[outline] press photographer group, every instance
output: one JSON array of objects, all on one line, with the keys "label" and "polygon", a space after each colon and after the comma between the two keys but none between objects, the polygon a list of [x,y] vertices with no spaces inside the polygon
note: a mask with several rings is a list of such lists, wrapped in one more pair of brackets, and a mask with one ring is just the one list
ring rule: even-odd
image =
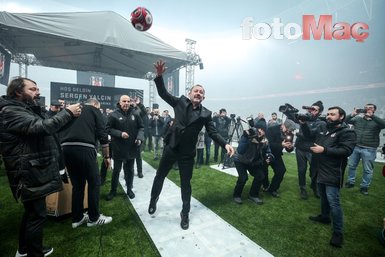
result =
[{"label": "press photographer group", "polygon": [[[284,176],[286,169],[282,156],[283,148],[288,152],[295,150],[297,165],[299,192],[300,198],[306,201],[309,197],[306,182],[306,173],[309,167],[310,187],[315,197],[320,198],[320,214],[308,217],[311,221],[326,224],[332,224],[333,230],[330,245],[337,247],[341,247],[343,243],[343,221],[342,208],[340,202],[340,191],[341,187],[351,188],[355,187],[357,166],[361,158],[363,163],[363,172],[359,190],[362,195],[368,195],[373,172],[374,161],[376,157],[376,150],[379,145],[379,132],[385,128],[385,120],[373,114],[377,108],[375,104],[367,104],[362,108],[354,108],[351,114],[347,114],[340,106],[329,107],[323,116],[324,106],[322,101],[318,101],[310,105],[302,105],[302,112],[289,103],[279,106],[278,110],[286,117],[285,121],[278,121],[276,112],[272,114],[272,119],[267,123],[262,114],[255,119],[251,118],[243,119],[231,114],[231,120],[239,126],[246,126],[239,140],[239,144],[234,157],[234,164],[238,173],[238,177],[233,194],[234,202],[242,204],[242,191],[250,174],[253,178],[248,198],[259,205],[264,202],[260,195],[260,189],[274,197],[279,197],[279,188]],[[274,175],[269,181],[268,166],[272,168]],[[348,180],[344,183],[345,170],[348,166]]]}]

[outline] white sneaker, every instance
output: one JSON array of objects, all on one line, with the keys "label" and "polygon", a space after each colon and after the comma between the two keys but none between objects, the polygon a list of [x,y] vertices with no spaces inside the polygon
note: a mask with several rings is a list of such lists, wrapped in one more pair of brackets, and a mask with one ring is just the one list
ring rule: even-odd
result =
[{"label": "white sneaker", "polygon": [[89,217],[87,213],[86,212],[83,216],[83,218],[78,222],[73,222],[72,224],[72,228],[76,228],[89,221]]},{"label": "white sneaker", "polygon": [[[48,256],[53,252],[53,248],[51,247],[43,247],[43,252],[44,256]],[[17,250],[15,257],[26,257],[27,255],[27,253],[21,253]]]},{"label": "white sneaker", "polygon": [[99,219],[93,222],[89,220],[88,219],[87,225],[88,227],[92,227],[94,226],[107,224],[111,222],[112,221],[112,217],[108,216],[104,216],[103,214],[100,214],[99,218],[97,218]]}]

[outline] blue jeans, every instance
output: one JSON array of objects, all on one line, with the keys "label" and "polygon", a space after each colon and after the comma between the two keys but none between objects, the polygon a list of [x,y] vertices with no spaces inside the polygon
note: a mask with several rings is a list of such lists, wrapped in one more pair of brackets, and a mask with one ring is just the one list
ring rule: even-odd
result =
[{"label": "blue jeans", "polygon": [[340,189],[339,187],[327,185],[322,183],[318,183],[318,188],[320,196],[321,204],[321,216],[324,218],[332,218],[333,231],[339,233],[343,233],[343,212],[340,203]]},{"label": "blue jeans", "polygon": [[371,182],[373,173],[375,158],[376,160],[376,149],[374,148],[366,148],[358,146],[356,146],[353,151],[353,152],[349,158],[348,167],[348,181],[350,184],[354,184],[355,182],[357,167],[360,161],[361,158],[362,160],[363,170],[362,181],[360,185],[361,188],[368,188]]}]

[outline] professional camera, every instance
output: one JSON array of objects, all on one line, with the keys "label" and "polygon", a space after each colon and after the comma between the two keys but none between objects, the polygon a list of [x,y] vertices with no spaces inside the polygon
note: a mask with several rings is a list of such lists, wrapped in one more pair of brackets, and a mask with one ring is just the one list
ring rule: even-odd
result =
[{"label": "professional camera", "polygon": [[301,114],[303,113],[297,113],[299,114],[295,114],[295,118],[300,121],[304,122],[309,121],[312,119],[312,115],[309,113]]},{"label": "professional camera", "polygon": [[306,110],[310,112],[310,111],[314,111],[316,109],[314,107],[310,106],[302,106],[302,109]]},{"label": "professional camera", "polygon": [[368,113],[367,112],[367,110],[365,109],[357,109],[355,110],[357,114],[363,113],[364,114]]},{"label": "professional camera", "polygon": [[287,103],[286,103],[283,105],[279,106],[279,111],[285,114],[288,113],[297,113],[299,110],[291,105]]},{"label": "professional camera", "polygon": [[249,126],[250,127],[254,127],[255,126],[254,119],[251,117],[247,117],[246,120]]}]

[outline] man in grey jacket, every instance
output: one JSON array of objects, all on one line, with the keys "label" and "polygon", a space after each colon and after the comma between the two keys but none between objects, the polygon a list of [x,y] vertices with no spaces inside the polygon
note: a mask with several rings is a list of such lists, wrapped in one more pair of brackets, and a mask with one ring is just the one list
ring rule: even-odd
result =
[{"label": "man in grey jacket", "polygon": [[46,219],[46,211],[45,196],[63,189],[59,172],[58,161],[58,147],[53,134],[74,118],[81,114],[80,104],[71,105],[51,118],[46,119],[37,101],[40,94],[36,82],[26,78],[16,78],[9,83],[7,90],[7,95],[0,98],[0,117],[1,121],[0,128],[0,153],[3,157],[5,166],[11,189],[16,200],[21,200],[25,209],[21,222],[19,233],[19,248],[15,256],[27,256],[42,257],[52,253],[53,247],[43,248],[43,225]]},{"label": "man in grey jacket", "polygon": [[371,183],[376,155],[376,150],[379,145],[379,134],[381,130],[385,128],[385,120],[380,118],[374,114],[376,110],[376,105],[372,104],[366,104],[364,109],[357,112],[358,108],[353,110],[352,114],[348,115],[346,119],[346,122],[353,125],[357,135],[357,144],[352,154],[349,158],[348,168],[348,180],[345,185],[345,187],[350,188],[354,187],[357,168],[361,158],[363,168],[362,181],[360,185],[360,192],[364,195],[368,195],[368,189]]}]

